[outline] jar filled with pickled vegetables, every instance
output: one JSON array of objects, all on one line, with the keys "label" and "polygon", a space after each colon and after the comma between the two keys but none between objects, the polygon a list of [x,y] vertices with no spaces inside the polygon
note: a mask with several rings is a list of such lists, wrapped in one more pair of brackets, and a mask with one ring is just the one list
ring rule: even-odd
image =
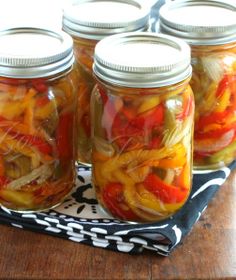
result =
[{"label": "jar filled with pickled vegetables", "polygon": [[188,198],[191,189],[192,169],[192,136],[194,108],[194,99],[189,83],[191,74],[190,57],[190,49],[186,43],[173,37],[144,32],[131,33],[114,35],[100,41],[95,48],[94,65],[94,71],[97,82],[92,95],[91,105],[93,146],[92,151],[92,181],[96,191],[98,201],[104,210],[119,219],[136,222],[147,222],[163,220],[177,212],[184,204]]},{"label": "jar filled with pickled vegetables", "polygon": [[191,82],[191,86],[193,90],[196,104],[195,119],[194,146],[194,168],[199,169],[215,169],[229,164],[236,159],[236,3],[225,1],[189,1],[173,2],[163,6],[160,11],[160,28],[161,32],[176,36],[185,40],[191,45],[192,53],[192,62],[193,72]]},{"label": "jar filled with pickled vegetables", "polygon": [[77,64],[79,81],[78,100],[78,108],[79,106],[77,123],[78,133],[78,154],[77,158],[79,163],[91,165],[91,130],[90,107],[90,103],[91,93],[95,83],[92,71],[94,49],[97,42],[106,36],[118,33],[132,31],[141,31],[147,29],[149,17],[149,9],[142,5],[139,1],[133,0],[81,0],[83,1],[76,2],[72,5],[68,6],[64,9],[63,24],[63,29],[73,37],[74,43],[74,52]]},{"label": "jar filled with pickled vegetables", "polygon": [[16,28],[0,32],[0,205],[9,209],[22,212],[32,212],[52,208],[62,202],[72,189],[75,179],[75,151],[76,129],[75,125],[76,117],[76,88],[73,82],[75,78],[73,67],[74,60],[73,51],[73,39],[64,32],[57,32],[34,28]]}]

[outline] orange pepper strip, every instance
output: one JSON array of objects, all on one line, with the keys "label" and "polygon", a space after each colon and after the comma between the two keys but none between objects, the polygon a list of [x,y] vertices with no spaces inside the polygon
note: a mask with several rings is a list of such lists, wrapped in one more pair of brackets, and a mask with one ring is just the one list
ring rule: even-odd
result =
[{"label": "orange pepper strip", "polygon": [[4,120],[5,121],[0,121],[0,128],[1,128],[5,131],[9,131],[18,133],[23,134],[27,134],[28,132],[28,127],[26,125],[19,122],[18,121]]},{"label": "orange pepper strip", "polygon": [[181,188],[190,189],[191,181],[191,175],[188,174],[192,174],[190,172],[190,166],[187,162],[182,169],[182,170],[177,180],[176,185],[177,185]]},{"label": "orange pepper strip", "polygon": [[157,160],[149,160],[145,161],[142,165],[153,166],[167,169],[170,168],[178,168],[183,166],[184,165],[186,161],[186,156],[185,158],[186,151],[183,145],[179,145],[174,154],[173,157],[161,159],[159,161]]}]

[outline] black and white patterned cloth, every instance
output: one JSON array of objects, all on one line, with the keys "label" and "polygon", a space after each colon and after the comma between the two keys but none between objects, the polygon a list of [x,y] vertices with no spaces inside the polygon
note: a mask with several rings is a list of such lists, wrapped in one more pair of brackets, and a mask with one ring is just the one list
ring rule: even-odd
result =
[{"label": "black and white patterned cloth", "polygon": [[133,254],[141,253],[144,250],[151,250],[161,255],[167,256],[184,238],[191,230],[193,226],[198,220],[217,190],[226,180],[236,165],[236,161],[227,167],[222,168],[216,171],[195,172],[193,179],[193,185],[190,198],[181,210],[174,216],[162,222],[142,224],[131,224],[112,218],[102,211],[96,201],[94,191],[90,183],[91,179],[91,172],[90,168],[84,167],[77,167],[78,172],[77,183],[70,197],[64,201],[62,205],[52,210],[44,212],[28,214],[16,213],[4,208],[0,208],[0,223],[10,225],[19,228],[44,233],[93,246]]}]

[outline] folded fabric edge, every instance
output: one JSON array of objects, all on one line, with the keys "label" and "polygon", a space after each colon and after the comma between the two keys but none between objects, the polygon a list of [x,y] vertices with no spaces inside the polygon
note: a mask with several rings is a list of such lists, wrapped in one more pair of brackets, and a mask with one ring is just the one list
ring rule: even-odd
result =
[{"label": "folded fabric edge", "polygon": [[88,235],[84,233],[78,232],[72,232],[74,231],[68,232],[69,231],[64,232],[53,226],[48,226],[45,230],[44,226],[36,224],[35,225],[21,222],[21,223],[15,221],[11,222],[7,219],[1,218],[0,224],[2,224],[15,227],[15,228],[27,230],[38,233],[49,234],[55,237],[66,239],[71,241],[101,248],[106,249],[123,253],[136,254],[140,254],[145,249],[152,251],[154,251],[158,254],[164,256],[169,256],[168,246],[162,245],[161,244],[153,246],[141,244],[136,242],[126,242],[118,238],[112,239],[111,240],[112,236],[104,236],[104,238]]}]

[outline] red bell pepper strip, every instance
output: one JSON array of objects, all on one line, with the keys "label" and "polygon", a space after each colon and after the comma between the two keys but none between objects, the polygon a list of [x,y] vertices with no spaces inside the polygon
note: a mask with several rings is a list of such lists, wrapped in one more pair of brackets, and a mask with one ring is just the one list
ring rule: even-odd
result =
[{"label": "red bell pepper strip", "polygon": [[133,126],[125,119],[121,119],[122,116],[119,113],[114,119],[112,127],[112,136],[111,134],[112,139],[109,140],[114,140],[117,145],[121,148],[125,150],[130,149],[132,149],[132,147],[136,147],[137,143],[137,141],[139,141],[140,136],[142,136],[144,132],[141,130]]},{"label": "red bell pepper strip", "polygon": [[123,190],[123,185],[119,183],[108,183],[110,184],[106,185],[103,191],[102,196],[103,201],[108,210],[115,216],[126,220],[138,220],[138,218],[124,201]]},{"label": "red bell pepper strip", "polygon": [[152,173],[145,178],[144,183],[145,188],[152,193],[159,199],[164,203],[179,203],[184,201],[187,197],[187,192],[188,192],[186,188],[179,188],[175,186],[171,185],[169,185],[164,182],[156,175]]},{"label": "red bell pepper strip", "polygon": [[229,125],[228,125],[224,127],[220,128],[216,130],[212,130],[207,132],[202,133],[198,133],[197,130],[194,135],[195,140],[200,140],[216,138],[217,139],[222,136],[226,133],[232,129],[234,129],[236,132],[236,123],[234,123]]},{"label": "red bell pepper strip", "polygon": [[46,96],[41,96],[36,99],[36,106],[40,107],[44,106],[49,102],[51,101],[49,100],[48,96],[44,95]]},{"label": "red bell pepper strip", "polygon": [[232,75],[226,74],[219,83],[217,89],[216,93],[216,97],[219,97],[223,95],[228,86],[229,87],[232,89],[235,89],[235,87],[232,88],[232,85],[236,83],[236,75]]},{"label": "red bell pepper strip", "polygon": [[3,176],[0,176],[0,188],[9,183],[10,183],[10,181],[7,177]]},{"label": "red bell pepper strip", "polygon": [[48,92],[48,87],[45,80],[43,79],[33,79],[31,83],[32,83],[32,85],[36,90],[37,91],[41,93]]},{"label": "red bell pepper strip", "polygon": [[154,136],[151,140],[148,145],[148,149],[155,149],[159,148],[162,142],[162,141],[161,137],[157,136]]},{"label": "red bell pepper strip", "polygon": [[164,106],[162,103],[152,109],[148,110],[148,112],[145,112],[140,114],[132,120],[131,121],[131,125],[140,129],[141,130],[145,129],[149,130],[156,126],[157,126],[163,123],[164,119]]},{"label": "red bell pepper strip", "polygon": [[60,158],[73,160],[73,152],[74,150],[73,145],[74,147],[73,138],[73,129],[70,127],[74,125],[74,117],[72,113],[66,113],[60,115],[59,122],[56,132],[56,141],[59,157]]},{"label": "red bell pepper strip", "polygon": [[214,112],[208,115],[202,116],[199,119],[196,124],[196,127],[201,129],[203,127],[210,124],[216,123],[220,123],[224,122],[224,120],[233,112],[226,110],[223,112]]}]

